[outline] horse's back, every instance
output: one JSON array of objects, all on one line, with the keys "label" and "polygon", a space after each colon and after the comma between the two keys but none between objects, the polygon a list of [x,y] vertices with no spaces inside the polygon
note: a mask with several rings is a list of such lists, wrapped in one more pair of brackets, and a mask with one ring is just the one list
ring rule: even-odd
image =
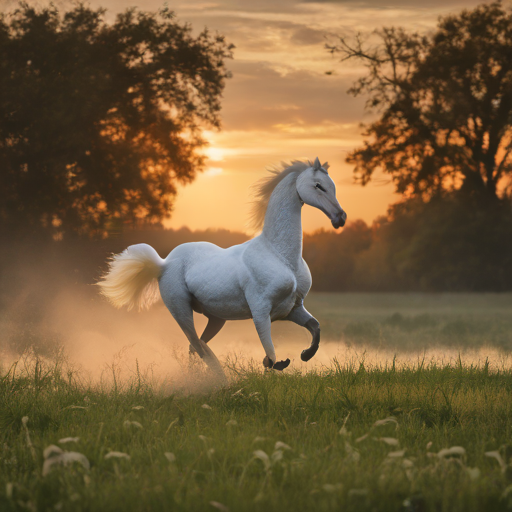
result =
[{"label": "horse's back", "polygon": [[170,300],[182,291],[187,293],[193,298],[193,302],[204,312],[226,319],[233,319],[250,318],[250,310],[245,299],[245,295],[241,285],[241,276],[243,272],[241,256],[244,250],[244,244],[224,249],[208,242],[194,242],[180,245],[171,252],[165,261],[165,269],[160,282],[160,288],[166,289],[161,293],[165,300],[164,293]]}]

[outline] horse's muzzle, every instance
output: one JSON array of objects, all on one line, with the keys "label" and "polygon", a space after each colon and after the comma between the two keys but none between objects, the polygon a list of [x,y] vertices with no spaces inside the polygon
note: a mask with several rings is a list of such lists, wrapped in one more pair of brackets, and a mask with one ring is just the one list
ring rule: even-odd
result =
[{"label": "horse's muzzle", "polygon": [[344,226],[346,222],[347,216],[348,215],[344,212],[346,211],[341,210],[331,222],[332,222],[332,226],[336,229],[337,229]]}]

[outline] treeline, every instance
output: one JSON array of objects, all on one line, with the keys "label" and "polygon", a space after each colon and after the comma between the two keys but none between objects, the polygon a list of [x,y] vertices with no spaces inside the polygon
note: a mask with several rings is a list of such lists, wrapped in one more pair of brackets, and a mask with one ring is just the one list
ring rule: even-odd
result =
[{"label": "treeline", "polygon": [[512,209],[509,201],[504,201],[491,208],[485,207],[476,200],[474,204],[461,200],[457,193],[442,197],[434,197],[428,204],[417,200],[395,205],[386,217],[380,217],[370,227],[362,221],[351,222],[341,233],[322,231],[306,236],[304,242],[304,256],[310,267],[313,277],[313,289],[320,291],[359,291],[480,292],[488,291],[497,292],[512,290]]},{"label": "treeline", "polygon": [[[487,208],[483,211],[478,200],[473,204],[459,200],[457,193],[443,197],[435,197],[428,204],[417,200],[395,205],[386,216],[380,217],[370,226],[359,219],[350,223],[340,232],[324,230],[305,235],[303,252],[313,277],[313,290],[338,292],[379,291],[457,292],[512,291],[512,207],[505,200],[491,211]],[[164,257],[179,244],[195,241],[208,241],[225,248],[248,240],[247,234],[225,230],[192,231],[187,228],[174,230],[152,227],[117,233],[104,240],[66,239],[58,242],[42,239],[38,242],[32,237],[26,241],[0,243],[0,307],[9,305],[20,290],[29,289],[34,297],[48,296],[65,282],[91,285],[106,268],[108,256],[136,243],[149,243]]]}]

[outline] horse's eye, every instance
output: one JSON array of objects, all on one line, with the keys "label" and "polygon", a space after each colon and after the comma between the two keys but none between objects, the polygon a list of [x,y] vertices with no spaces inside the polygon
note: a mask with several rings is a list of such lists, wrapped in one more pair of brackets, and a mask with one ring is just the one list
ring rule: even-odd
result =
[{"label": "horse's eye", "polygon": [[315,186],[315,188],[316,188],[324,192],[326,192],[326,191],[321,185],[317,183]]}]

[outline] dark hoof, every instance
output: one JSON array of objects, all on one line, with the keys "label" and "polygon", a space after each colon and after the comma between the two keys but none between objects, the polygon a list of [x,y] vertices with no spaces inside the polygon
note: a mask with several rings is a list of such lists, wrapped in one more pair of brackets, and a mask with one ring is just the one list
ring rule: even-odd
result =
[{"label": "dark hoof", "polygon": [[280,371],[281,371],[288,367],[290,363],[290,359],[288,358],[287,360],[281,361],[276,362],[273,366],[273,369]]},{"label": "dark hoof", "polygon": [[318,346],[314,346],[309,348],[302,351],[301,356],[302,361],[308,362],[316,353],[318,349]]},{"label": "dark hoof", "polygon": [[269,369],[273,367],[274,365],[273,361],[267,356],[266,356],[263,361],[263,363],[264,367]]}]

